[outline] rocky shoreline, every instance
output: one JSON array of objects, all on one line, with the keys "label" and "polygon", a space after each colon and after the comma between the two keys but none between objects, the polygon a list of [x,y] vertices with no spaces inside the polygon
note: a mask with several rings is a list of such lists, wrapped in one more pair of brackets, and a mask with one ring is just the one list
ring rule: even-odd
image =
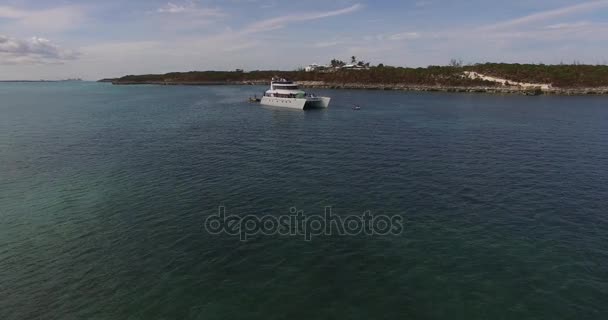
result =
[{"label": "rocky shoreline", "polygon": [[608,87],[592,88],[559,88],[553,87],[548,89],[534,88],[525,88],[513,86],[438,86],[411,85],[405,84],[361,84],[355,83],[329,84],[321,82],[308,82],[304,81],[300,83],[302,87],[311,88],[342,89],[386,90],[412,91],[433,92],[468,93],[512,94],[531,95],[608,95]]},{"label": "rocky shoreline", "polygon": [[[559,88],[555,87],[547,88],[526,88],[515,86],[452,86],[414,85],[389,83],[385,84],[379,83],[368,84],[358,83],[329,83],[321,81],[297,81],[303,88],[332,89],[349,89],[372,90],[384,90],[407,91],[430,92],[469,93],[506,94],[533,95],[608,95],[608,87],[586,88]],[[194,86],[217,85],[268,85],[268,80],[234,81],[206,81],[202,82],[198,81],[132,81],[116,80],[111,83],[117,85],[190,85]]]}]

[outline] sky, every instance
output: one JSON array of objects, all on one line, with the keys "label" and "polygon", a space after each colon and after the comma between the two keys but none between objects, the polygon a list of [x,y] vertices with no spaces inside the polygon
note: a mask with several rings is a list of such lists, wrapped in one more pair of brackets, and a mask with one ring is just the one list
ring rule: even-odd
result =
[{"label": "sky", "polygon": [[347,61],[352,55],[371,63],[413,67],[448,64],[452,58],[468,63],[498,62],[539,63],[571,63],[608,64],[608,0],[575,1],[565,0],[485,0],[454,1],[446,0],[217,0],[103,0],[0,0],[0,80],[19,79],[47,79],[82,78],[90,80],[127,75],[198,70],[258,70],[271,69],[292,70],[314,63],[324,64],[335,58]]}]

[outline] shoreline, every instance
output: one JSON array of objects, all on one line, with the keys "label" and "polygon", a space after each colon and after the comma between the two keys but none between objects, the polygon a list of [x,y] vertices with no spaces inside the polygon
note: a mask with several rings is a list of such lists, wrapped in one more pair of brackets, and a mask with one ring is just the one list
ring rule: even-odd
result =
[{"label": "shoreline", "polygon": [[[297,81],[300,86],[304,88],[321,89],[343,89],[366,90],[404,91],[423,92],[469,93],[504,94],[533,95],[563,95],[570,96],[593,95],[608,95],[608,87],[568,88],[559,88],[555,87],[547,88],[534,88],[514,86],[462,86],[428,85],[388,84],[376,83],[371,84],[357,83],[330,83],[322,81]],[[247,85],[268,85],[268,80],[230,81],[119,81],[110,82],[114,85],[170,85],[193,86]]]}]

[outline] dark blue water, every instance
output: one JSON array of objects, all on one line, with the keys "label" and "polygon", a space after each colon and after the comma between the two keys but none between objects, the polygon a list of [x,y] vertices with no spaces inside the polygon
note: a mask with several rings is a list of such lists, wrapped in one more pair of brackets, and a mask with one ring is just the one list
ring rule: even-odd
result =
[{"label": "dark blue water", "polygon": [[[606,319],[608,309],[608,97],[539,97],[316,90],[334,98],[328,110],[295,111],[263,107],[242,102],[249,96],[262,91],[262,87],[115,86],[92,83],[4,84],[0,84],[0,319]],[[230,214],[282,215],[294,207],[318,215],[329,205],[338,216],[365,212],[403,216],[405,231],[399,236],[319,236],[308,242],[300,237],[257,236],[244,243],[229,235],[210,235],[201,228],[205,217],[215,213],[222,204]],[[359,112],[351,109],[353,102],[363,106]]]}]

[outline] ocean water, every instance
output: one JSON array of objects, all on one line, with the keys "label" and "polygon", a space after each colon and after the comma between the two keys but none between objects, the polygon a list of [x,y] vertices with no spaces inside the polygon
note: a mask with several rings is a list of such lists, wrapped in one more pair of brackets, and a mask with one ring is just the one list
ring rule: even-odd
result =
[{"label": "ocean water", "polygon": [[[297,111],[263,107],[244,102],[248,96],[261,93],[265,87],[231,87],[118,86],[84,83],[0,83],[0,319],[607,319],[608,310],[608,97],[507,96],[335,90],[313,90],[334,98],[328,110]],[[213,235],[203,229],[205,218],[216,213],[220,205],[231,215],[284,215],[293,207],[307,214],[321,214],[327,205],[339,216],[364,213],[402,216],[405,228],[400,235],[322,235],[307,241],[300,236],[257,235],[244,242],[227,234]],[[362,110],[351,110],[356,102]]]}]

